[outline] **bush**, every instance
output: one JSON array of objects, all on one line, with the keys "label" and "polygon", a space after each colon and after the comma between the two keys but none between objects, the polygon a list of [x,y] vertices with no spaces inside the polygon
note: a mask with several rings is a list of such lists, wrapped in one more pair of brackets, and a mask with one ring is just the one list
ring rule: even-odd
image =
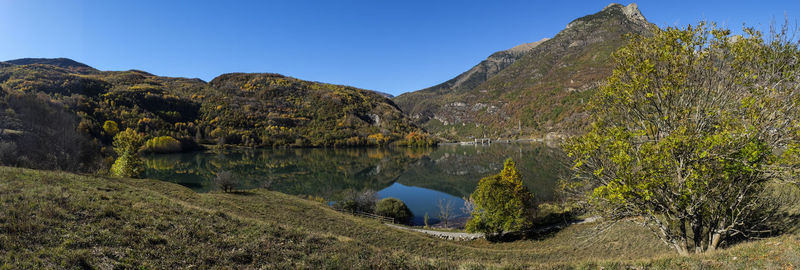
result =
[{"label": "bush", "polygon": [[346,211],[361,212],[373,213],[375,209],[377,202],[377,193],[372,190],[367,190],[360,192],[350,190],[345,192],[343,200],[337,202],[335,206]]},{"label": "bush", "polygon": [[214,182],[218,188],[227,193],[234,191],[237,185],[234,175],[229,171],[221,171],[217,173]]},{"label": "bush", "polygon": [[404,223],[408,223],[413,215],[412,213],[403,201],[395,198],[386,198],[379,201],[376,206],[375,213],[379,215],[394,218],[396,222],[406,224]]},{"label": "bush", "polygon": [[170,136],[159,136],[151,139],[146,142],[142,151],[146,152],[155,153],[173,153],[182,151],[182,145],[180,141]]}]

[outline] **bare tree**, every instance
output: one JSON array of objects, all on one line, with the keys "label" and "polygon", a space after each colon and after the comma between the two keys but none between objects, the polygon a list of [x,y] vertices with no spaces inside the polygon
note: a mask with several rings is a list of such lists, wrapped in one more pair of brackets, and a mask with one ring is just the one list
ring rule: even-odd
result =
[{"label": "bare tree", "polygon": [[462,213],[466,215],[471,215],[474,210],[475,210],[475,206],[474,202],[472,198],[468,196],[463,197],[462,198],[464,201],[464,205],[461,209]]},{"label": "bare tree", "polygon": [[438,202],[439,213],[439,217],[443,225],[444,228],[448,228],[448,222],[452,214],[453,206],[453,204],[451,200],[440,199]]},{"label": "bare tree", "polygon": [[217,186],[219,188],[225,192],[231,192],[235,189],[237,184],[233,174],[229,171],[222,171],[218,172],[214,180],[214,182]]}]

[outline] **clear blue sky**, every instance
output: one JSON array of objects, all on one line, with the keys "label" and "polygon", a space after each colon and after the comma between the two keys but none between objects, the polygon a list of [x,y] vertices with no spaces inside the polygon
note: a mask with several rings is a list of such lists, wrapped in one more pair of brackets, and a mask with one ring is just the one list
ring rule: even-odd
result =
[{"label": "clear blue sky", "polygon": [[[275,72],[302,79],[349,85],[396,94],[438,84],[468,69],[494,52],[554,35],[573,19],[599,11],[611,2],[599,1],[399,1],[377,0],[355,1],[340,0],[312,1],[156,1],[0,0],[0,61],[28,57],[68,57],[103,70],[139,69],[163,76],[197,77],[207,81],[225,72]],[[648,20],[662,27],[689,24],[702,19],[720,22],[739,30],[742,23],[766,29],[774,19],[781,24],[786,13],[793,24],[800,16],[800,1],[695,1],[638,1],[639,8]]]}]

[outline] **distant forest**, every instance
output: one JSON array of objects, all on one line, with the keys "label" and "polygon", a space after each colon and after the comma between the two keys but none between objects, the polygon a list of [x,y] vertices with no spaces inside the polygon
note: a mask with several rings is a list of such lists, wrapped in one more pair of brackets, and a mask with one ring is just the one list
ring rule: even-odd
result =
[{"label": "distant forest", "polygon": [[248,147],[315,147],[400,146],[430,146],[436,143],[424,130],[412,124],[391,100],[376,92],[345,86],[305,81],[277,74],[225,74],[207,83],[198,79],[162,77],[140,71],[99,71],[87,65],[61,58],[57,59],[20,59],[0,63],[0,159],[1,164],[34,168],[76,171],[93,171],[107,166],[114,153],[109,147],[116,132],[127,129],[142,133],[148,141],[142,151],[161,152],[191,151],[209,147],[239,146]]}]

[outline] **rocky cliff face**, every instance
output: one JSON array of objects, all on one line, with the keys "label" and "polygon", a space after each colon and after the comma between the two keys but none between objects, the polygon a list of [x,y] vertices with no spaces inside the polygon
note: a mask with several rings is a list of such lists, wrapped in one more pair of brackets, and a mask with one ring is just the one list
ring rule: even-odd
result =
[{"label": "rocky cliff face", "polygon": [[647,22],[634,4],[627,5],[611,4],[599,12],[579,18],[569,23],[566,28],[552,38],[498,52],[466,72],[440,85],[398,96],[394,100],[405,112],[431,132],[448,139],[461,139],[480,136],[504,137],[523,136],[543,136],[548,133],[577,133],[585,123],[582,105],[590,97],[594,90],[611,71],[610,60],[611,54],[626,43],[626,34],[648,35],[655,26]]}]

